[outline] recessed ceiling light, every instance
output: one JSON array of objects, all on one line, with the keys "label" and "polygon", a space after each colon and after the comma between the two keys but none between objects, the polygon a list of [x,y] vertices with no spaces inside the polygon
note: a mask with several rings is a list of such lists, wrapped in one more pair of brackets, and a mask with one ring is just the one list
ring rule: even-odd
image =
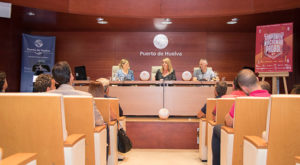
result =
[{"label": "recessed ceiling light", "polygon": [[35,13],[31,12],[27,12],[27,15],[31,16],[35,16]]},{"label": "recessed ceiling light", "polygon": [[165,19],[165,20],[160,23],[162,24],[166,24],[164,25],[172,24],[171,20],[168,18]]},{"label": "recessed ceiling light", "polygon": [[232,18],[232,21],[236,22],[240,19],[237,18]]},{"label": "recessed ceiling light", "polygon": [[162,18],[154,18],[153,21],[154,27],[158,30],[164,30],[168,27],[167,26],[166,24],[162,24],[162,22],[165,20]]},{"label": "recessed ceiling light", "polygon": [[228,21],[227,24],[236,24],[238,22],[234,21]]},{"label": "recessed ceiling light", "polygon": [[101,20],[103,21],[99,21],[96,23],[101,24],[108,24],[108,21]]},{"label": "recessed ceiling light", "polygon": [[105,20],[103,18],[99,17],[98,19],[97,17],[97,22]]}]

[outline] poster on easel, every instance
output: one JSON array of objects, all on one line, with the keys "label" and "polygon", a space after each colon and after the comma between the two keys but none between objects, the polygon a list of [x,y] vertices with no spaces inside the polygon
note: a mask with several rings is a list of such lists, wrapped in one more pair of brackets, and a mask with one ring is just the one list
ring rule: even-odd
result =
[{"label": "poster on easel", "polygon": [[271,25],[257,26],[256,31],[256,40],[255,61],[255,73],[264,72],[292,72],[293,68],[293,23],[284,23],[282,24],[275,24]]}]

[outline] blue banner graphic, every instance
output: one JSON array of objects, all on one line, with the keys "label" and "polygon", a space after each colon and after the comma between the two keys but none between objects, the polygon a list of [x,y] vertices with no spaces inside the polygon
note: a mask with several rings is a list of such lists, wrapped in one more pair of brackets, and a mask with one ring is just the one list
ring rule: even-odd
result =
[{"label": "blue banner graphic", "polygon": [[35,77],[42,73],[49,74],[51,74],[51,70],[54,64],[55,60],[55,43],[56,37],[52,36],[37,36],[25,34],[22,34],[22,55],[21,78],[21,86],[20,91],[23,92],[32,92],[33,90],[33,81]]}]

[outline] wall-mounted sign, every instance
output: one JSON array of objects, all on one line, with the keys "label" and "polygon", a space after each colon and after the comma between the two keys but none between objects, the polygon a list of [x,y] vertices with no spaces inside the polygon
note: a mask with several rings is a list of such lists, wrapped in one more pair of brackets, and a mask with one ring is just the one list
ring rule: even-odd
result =
[{"label": "wall-mounted sign", "polygon": [[256,44],[255,65],[255,72],[292,72],[293,60],[292,62],[293,54],[293,23],[285,23],[283,24],[278,24],[262,26],[257,26],[256,33]]},{"label": "wall-mounted sign", "polygon": [[[176,51],[140,51],[139,55],[142,56],[182,56],[183,54],[182,52]],[[158,34],[154,37],[153,42],[154,46],[158,49],[160,50],[165,49],[168,45],[169,41],[167,36],[163,34]]]},{"label": "wall-mounted sign", "polygon": [[166,35],[162,34],[159,34],[155,36],[153,40],[153,42],[154,46],[158,49],[163,49],[167,47],[168,43],[168,39]]}]

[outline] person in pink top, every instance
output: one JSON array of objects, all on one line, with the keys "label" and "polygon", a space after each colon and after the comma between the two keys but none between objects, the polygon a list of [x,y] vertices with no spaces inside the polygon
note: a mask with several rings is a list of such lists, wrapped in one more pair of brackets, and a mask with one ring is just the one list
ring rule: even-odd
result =
[{"label": "person in pink top", "polygon": [[[266,90],[262,90],[261,86],[258,84],[258,80],[254,72],[248,69],[243,69],[238,73],[237,77],[237,81],[242,90],[243,91],[244,91],[246,95],[256,97],[269,97],[270,95],[268,91]],[[223,125],[218,125],[213,128],[212,142],[212,151],[213,159],[212,164],[215,165],[220,165],[220,148],[221,130],[221,126]],[[234,109],[234,103],[229,113],[226,114],[225,119],[225,125],[229,127],[233,127]]]},{"label": "person in pink top", "polygon": [[241,89],[238,83],[237,78],[236,76],[233,82],[233,90],[229,95],[225,95],[221,97],[224,98],[234,98],[242,96],[246,96],[245,92]]},{"label": "person in pink top", "polygon": [[[270,95],[268,91],[267,90],[263,90],[258,82],[257,78],[253,71],[252,71],[248,69],[243,69],[238,73],[237,80],[238,78],[238,83],[243,91],[248,95],[250,96],[257,97],[269,97]],[[225,125],[229,127],[233,127],[233,122],[234,114],[235,104],[234,104],[231,109],[229,113],[225,115]]]},{"label": "person in pink top", "polygon": [[[242,90],[239,85],[237,81],[237,77],[236,77],[233,82],[233,90],[230,94],[226,95],[224,95],[220,98],[234,98],[243,96],[247,96],[246,95]],[[216,111],[216,107],[215,107],[212,113],[213,115],[213,119],[215,122]]]}]

